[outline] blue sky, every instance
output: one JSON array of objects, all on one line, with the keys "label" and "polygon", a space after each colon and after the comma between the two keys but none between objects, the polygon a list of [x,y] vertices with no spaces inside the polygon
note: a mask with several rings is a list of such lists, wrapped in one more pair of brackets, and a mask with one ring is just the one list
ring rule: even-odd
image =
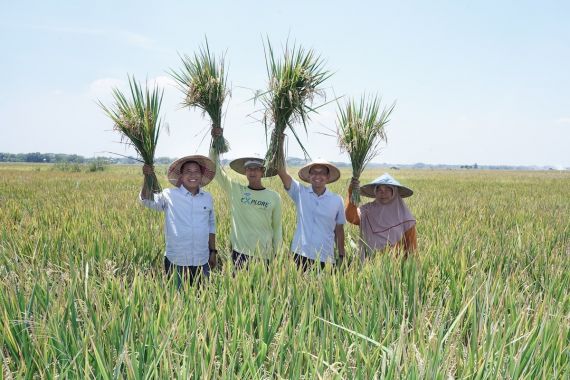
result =
[{"label": "blue sky", "polygon": [[[371,2],[299,1],[278,2],[228,1],[194,3],[178,1],[150,2],[139,1],[39,2],[11,2],[0,5],[0,76],[0,152],[33,152],[76,153],[91,157],[107,151],[132,154],[120,144],[118,135],[111,131],[111,124],[96,105],[97,98],[109,104],[112,86],[125,87],[127,73],[165,88],[163,114],[171,133],[161,136],[157,155],[175,157],[191,153],[207,153],[208,137],[202,142],[208,123],[199,112],[179,108],[181,96],[165,72],[180,65],[179,53],[192,54],[207,36],[212,50],[227,53],[232,94],[225,121],[226,135],[233,147],[227,158],[266,152],[263,126],[250,115],[260,109],[250,101],[253,91],[267,87],[262,41],[265,35],[277,46],[289,39],[319,52],[334,73],[326,86],[329,100],[340,95],[359,96],[363,93],[380,93],[385,104],[397,103],[387,131],[389,141],[375,162],[408,163],[497,164],[570,166],[570,30],[568,2],[495,1]],[[312,157],[348,161],[348,157],[338,149],[335,138],[322,135],[335,129],[336,107],[333,103],[314,117],[304,141]],[[290,156],[302,156],[292,140],[288,147]]]}]

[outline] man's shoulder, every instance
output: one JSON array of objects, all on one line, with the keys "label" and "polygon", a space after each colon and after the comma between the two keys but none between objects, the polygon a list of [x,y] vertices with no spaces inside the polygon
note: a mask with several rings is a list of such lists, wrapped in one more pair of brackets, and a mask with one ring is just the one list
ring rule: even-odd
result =
[{"label": "man's shoulder", "polygon": [[332,198],[336,200],[341,200],[339,201],[343,202],[342,196],[339,194],[335,192],[334,192],[327,188],[327,195]]},{"label": "man's shoulder", "polygon": [[293,178],[291,182],[291,189],[295,188],[296,189],[299,191],[307,191],[311,188],[310,185],[303,183]]}]

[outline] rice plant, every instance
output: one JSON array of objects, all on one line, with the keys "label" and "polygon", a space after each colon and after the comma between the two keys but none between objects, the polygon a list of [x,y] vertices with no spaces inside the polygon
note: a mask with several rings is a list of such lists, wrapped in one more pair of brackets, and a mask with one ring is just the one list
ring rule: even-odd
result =
[{"label": "rice plant", "polygon": [[[352,178],[358,180],[367,164],[379,154],[380,150],[380,143],[387,141],[385,127],[394,108],[395,104],[380,111],[380,107],[381,99],[377,97],[367,98],[366,96],[362,96],[359,102],[351,98],[345,102],[344,107],[339,104],[337,116],[337,132],[340,147],[348,153],[351,161],[352,169]],[[360,193],[359,188],[352,189],[351,201],[357,206],[360,202]]]},{"label": "rice plant", "polygon": [[[222,54],[218,59],[210,51],[207,39],[205,43],[193,57],[185,55],[181,57],[183,66],[180,71],[171,70],[170,74],[177,83],[179,88],[184,94],[183,106],[200,109],[209,115],[213,128],[222,128],[223,108],[225,99],[229,97],[230,93],[227,83],[227,76],[225,58]],[[211,142],[211,148],[219,154],[225,153],[229,151],[229,144],[222,134],[213,138]]]},{"label": "rice plant", "polygon": [[[128,76],[130,92],[130,98],[117,88],[113,88],[114,106],[107,107],[99,100],[100,106],[114,124],[114,129],[120,133],[123,142],[133,147],[141,158],[141,162],[153,166],[155,153],[162,125],[162,121],[160,117],[160,111],[163,95],[163,91],[156,86],[151,90],[147,87],[143,90],[142,86],[135,80],[134,76]],[[157,193],[162,190],[155,174],[153,173],[144,176],[144,184],[147,194]]]},{"label": "rice plant", "polygon": [[[418,220],[419,247],[417,253],[405,260],[384,253],[361,265],[358,251],[359,227],[346,226],[346,269],[298,272],[286,248],[267,266],[257,262],[233,276],[230,260],[230,211],[221,188],[214,182],[205,189],[213,195],[217,223],[216,236],[221,265],[202,288],[185,287],[180,291],[163,273],[164,217],[138,205],[139,165],[111,165],[105,172],[61,172],[50,164],[30,165],[0,165],[0,357],[2,378],[109,378],[140,379],[157,378],[242,379],[292,378],[359,379],[389,378],[434,379],[567,379],[570,374],[570,201],[567,195],[570,184],[570,172],[400,170],[398,176],[416,191],[407,203]],[[277,190],[283,198],[283,239],[290,243],[295,229],[296,213],[278,178],[268,178],[266,186]],[[384,171],[368,167],[362,174],[362,180],[373,179]],[[330,184],[331,191],[347,195],[341,181]],[[160,176],[161,184],[168,185],[166,176]],[[350,176],[351,169],[343,169],[343,176]],[[536,189],[549,188],[538,196]],[[157,166],[157,173],[167,169]]]},{"label": "rice plant", "polygon": [[297,127],[301,124],[306,132],[311,113],[315,112],[316,108],[311,105],[317,96],[324,96],[324,92],[321,86],[331,75],[324,67],[324,61],[311,49],[305,49],[301,46],[285,44],[282,57],[277,57],[271,44],[268,40],[266,45],[264,45],[266,66],[268,78],[268,90],[259,95],[265,110],[262,118],[265,128],[266,137],[270,135],[270,141],[266,155],[266,171],[274,171],[283,166],[286,158],[281,156],[283,143],[281,136],[288,126],[298,142],[306,157],[310,156],[298,137]]}]

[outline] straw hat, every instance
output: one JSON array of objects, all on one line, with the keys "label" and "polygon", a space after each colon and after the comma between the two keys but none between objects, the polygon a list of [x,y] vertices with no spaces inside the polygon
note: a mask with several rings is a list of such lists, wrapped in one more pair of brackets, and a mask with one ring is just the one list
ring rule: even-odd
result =
[{"label": "straw hat", "polygon": [[229,163],[230,167],[235,171],[241,174],[245,175],[246,167],[251,166],[255,166],[260,167],[265,169],[262,177],[271,177],[276,175],[278,171],[265,168],[265,160],[258,157],[244,157],[240,158],[234,160]]},{"label": "straw hat", "polygon": [[329,171],[329,179],[326,184],[332,183],[336,181],[340,178],[340,172],[338,168],[332,164],[326,161],[322,160],[316,160],[306,165],[299,170],[298,174],[300,179],[306,182],[310,182],[309,177],[309,172],[312,167],[316,165],[319,165],[327,167]]},{"label": "straw hat", "polygon": [[170,166],[168,170],[168,178],[169,182],[175,186],[178,186],[178,182],[181,175],[181,169],[183,165],[187,162],[192,161],[198,163],[202,170],[202,177],[201,186],[205,186],[211,182],[215,176],[216,168],[214,162],[207,157],[200,155],[189,155],[181,158],[173,162]]},{"label": "straw hat", "polygon": [[390,175],[386,173],[385,173],[371,182],[361,187],[360,190],[361,194],[367,197],[375,198],[375,190],[377,186],[382,185],[387,185],[395,187],[398,189],[398,192],[403,199],[410,196],[414,193],[411,189],[402,185],[394,178]]}]

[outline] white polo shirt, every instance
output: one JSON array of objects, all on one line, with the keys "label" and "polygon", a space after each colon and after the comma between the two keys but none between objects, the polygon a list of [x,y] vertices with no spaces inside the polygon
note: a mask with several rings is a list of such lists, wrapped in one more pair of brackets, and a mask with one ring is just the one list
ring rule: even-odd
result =
[{"label": "white polo shirt", "polygon": [[335,232],[336,224],[346,224],[343,200],[339,195],[326,189],[324,193],[319,196],[313,191],[312,186],[305,186],[293,179],[290,188],[287,192],[295,204],[297,213],[297,224],[291,248],[293,252],[313,260],[319,260],[322,262],[335,262],[334,254]]},{"label": "white polo shirt", "polygon": [[200,189],[198,193],[194,195],[181,185],[179,188],[168,188],[159,193],[154,195],[154,201],[142,199],[139,193],[139,200],[144,206],[159,211],[165,212],[165,225],[166,257],[174,264],[180,266],[198,266],[206,264],[209,258],[209,249],[208,242],[210,233],[215,234],[215,218],[211,194]]}]

